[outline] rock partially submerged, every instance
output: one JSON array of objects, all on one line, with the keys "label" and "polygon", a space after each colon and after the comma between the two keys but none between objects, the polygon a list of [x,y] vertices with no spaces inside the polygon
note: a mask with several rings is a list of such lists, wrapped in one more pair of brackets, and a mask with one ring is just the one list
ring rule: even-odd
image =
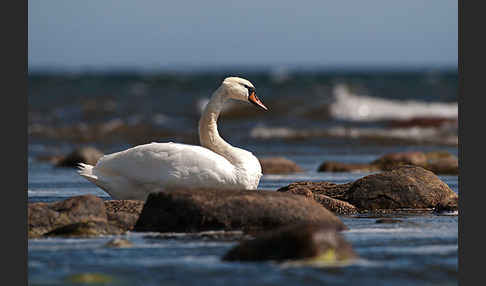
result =
[{"label": "rock partially submerged", "polygon": [[267,158],[259,158],[260,163],[262,168],[262,174],[287,174],[299,172],[303,172],[302,168],[292,161],[282,157],[271,157]]},{"label": "rock partially submerged", "polygon": [[192,189],[176,189],[165,192],[151,193],[147,199],[140,216],[134,228],[135,231],[176,232],[193,232],[209,230],[241,230],[250,231],[275,228],[285,225],[299,223],[323,223],[340,230],[346,229],[345,225],[331,212],[324,208],[313,200],[297,195],[265,191],[234,190]]},{"label": "rock partially submerged", "polygon": [[44,203],[42,202],[29,204],[28,209],[28,215],[29,237],[38,237],[54,230],[71,224],[92,222],[95,223],[107,223],[107,218],[103,200],[93,195],[86,195],[84,196],[73,197],[62,201],[51,203]]},{"label": "rock partially submerged", "polygon": [[325,162],[318,168],[318,172],[373,172],[383,170],[389,170],[404,165],[410,165],[419,166],[438,174],[448,174],[453,175],[458,174],[459,170],[458,165],[458,159],[453,155],[447,152],[442,152],[430,152],[426,153],[420,152],[406,152],[390,153],[383,156],[374,161],[367,164],[351,163],[344,163],[331,161]]},{"label": "rock partially submerged", "polygon": [[91,147],[84,147],[75,150],[66,156],[57,159],[56,166],[61,167],[77,167],[79,163],[83,163],[91,165],[96,165],[97,161],[103,156],[103,153],[95,148]]},{"label": "rock partially submerged", "polygon": [[111,240],[105,244],[106,247],[117,248],[128,248],[133,246],[133,243],[130,241],[126,239],[120,238],[116,238]]},{"label": "rock partially submerged", "polygon": [[112,234],[119,234],[132,229],[141,211],[143,205],[143,201],[105,201],[93,195],[84,195],[70,198],[62,201],[51,203],[30,203],[28,206],[28,234],[29,238],[48,236],[62,236],[77,237],[94,236]]},{"label": "rock partially submerged", "polygon": [[264,261],[268,260],[281,262],[290,261],[300,261],[306,263],[321,263],[334,265],[334,264],[347,262],[358,257],[351,246],[336,230],[328,225],[312,224],[298,224],[296,225],[286,226],[258,236],[254,239],[242,241],[240,244],[230,250],[223,258],[223,260],[230,261]]},{"label": "rock partially submerged", "polygon": [[[281,192],[289,192],[312,197],[326,207],[339,214],[349,214],[353,209],[360,212],[386,210],[423,209],[429,210],[445,208],[454,210],[457,210],[457,194],[455,193],[433,173],[421,167],[411,166],[401,166],[392,170],[366,176],[354,182],[340,185],[327,182],[295,182],[276,191]],[[330,202],[337,203],[330,200],[323,200],[319,201],[320,196],[326,196],[339,201],[339,205],[346,206],[341,209],[334,209]]]}]

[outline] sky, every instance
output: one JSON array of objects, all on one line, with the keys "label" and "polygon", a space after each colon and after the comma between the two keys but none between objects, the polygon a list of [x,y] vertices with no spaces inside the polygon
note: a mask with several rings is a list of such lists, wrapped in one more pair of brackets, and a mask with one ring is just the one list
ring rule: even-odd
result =
[{"label": "sky", "polygon": [[443,66],[457,67],[458,55],[458,19],[457,0],[413,0],[401,1],[391,0],[275,1],[271,0],[219,1],[94,0],[72,1],[28,0],[28,51],[29,69],[53,68],[78,70],[87,68],[116,69],[129,67],[143,69],[187,68],[231,66],[260,66],[283,67],[290,66],[351,67],[382,66],[386,67]]}]

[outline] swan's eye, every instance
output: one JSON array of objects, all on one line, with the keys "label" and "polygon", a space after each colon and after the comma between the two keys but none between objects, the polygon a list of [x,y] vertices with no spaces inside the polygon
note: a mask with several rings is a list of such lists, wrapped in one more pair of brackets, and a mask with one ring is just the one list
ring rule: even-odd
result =
[{"label": "swan's eye", "polygon": [[255,92],[255,89],[254,88],[244,84],[243,85],[248,91],[249,96],[252,92]]}]

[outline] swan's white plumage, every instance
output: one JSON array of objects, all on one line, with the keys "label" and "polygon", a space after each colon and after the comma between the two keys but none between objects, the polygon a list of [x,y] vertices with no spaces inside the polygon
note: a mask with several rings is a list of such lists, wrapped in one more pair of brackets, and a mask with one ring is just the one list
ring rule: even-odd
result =
[{"label": "swan's white plumage", "polygon": [[[260,163],[253,154],[245,150],[233,147],[220,138],[217,130],[216,121],[226,97],[235,96],[219,88],[202,116],[200,123],[200,135],[208,148],[199,146],[176,143],[152,143],[138,146],[119,152],[103,156],[95,166],[80,164],[79,174],[106,191],[115,199],[145,199],[148,193],[155,191],[166,190],[180,187],[187,188],[256,189],[262,175]],[[231,86],[233,94],[237,87]],[[241,79],[238,78],[230,78],[237,81]],[[245,84],[250,83],[245,80]]]}]

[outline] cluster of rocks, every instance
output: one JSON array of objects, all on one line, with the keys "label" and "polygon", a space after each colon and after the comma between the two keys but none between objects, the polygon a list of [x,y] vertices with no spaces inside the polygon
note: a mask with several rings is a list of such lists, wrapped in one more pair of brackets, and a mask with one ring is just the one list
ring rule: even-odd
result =
[{"label": "cluster of rocks", "polygon": [[143,206],[144,201],[132,201],[128,200],[112,201],[105,201],[93,195],[83,195],[74,197],[61,201],[51,203],[37,202],[28,204],[28,234],[29,238],[33,238],[45,236],[62,236],[85,237],[112,234],[120,234],[128,230],[132,230]]},{"label": "cluster of rocks", "polygon": [[[225,231],[232,233],[228,239],[245,238],[222,258],[228,261],[255,261],[268,260],[281,261],[296,260],[300,263],[335,264],[345,263],[357,257],[349,243],[345,240],[339,232],[348,228],[336,215],[373,211],[394,211],[406,209],[449,210],[457,210],[457,195],[433,173],[420,167],[412,166],[404,166],[393,170],[367,176],[351,183],[339,185],[327,182],[296,182],[276,191],[260,190],[248,191],[200,189],[201,190],[176,189],[169,192],[155,192],[150,194],[146,201],[122,200],[104,200],[92,195],[79,196],[52,203],[29,203],[28,210],[29,238],[56,236],[79,237],[120,234],[127,231],[167,233]],[[108,247],[130,247],[130,241],[116,239],[107,244]],[[233,231],[241,231],[241,235],[234,235]]]},{"label": "cluster of rocks", "polygon": [[438,174],[456,175],[459,173],[458,158],[447,152],[435,152],[400,152],[387,154],[367,164],[351,163],[344,163],[332,161],[325,162],[319,166],[318,171],[321,172],[370,172],[388,170],[395,168],[402,165],[410,165],[419,166]]},{"label": "cluster of rocks", "polygon": [[456,211],[458,206],[458,195],[453,191],[433,173],[421,167],[413,166],[402,166],[392,170],[366,176],[351,183],[337,184],[326,182],[296,182],[277,190],[279,192],[288,192],[313,198],[327,208],[338,214],[344,215],[367,212],[386,212],[408,210],[415,210]]}]

